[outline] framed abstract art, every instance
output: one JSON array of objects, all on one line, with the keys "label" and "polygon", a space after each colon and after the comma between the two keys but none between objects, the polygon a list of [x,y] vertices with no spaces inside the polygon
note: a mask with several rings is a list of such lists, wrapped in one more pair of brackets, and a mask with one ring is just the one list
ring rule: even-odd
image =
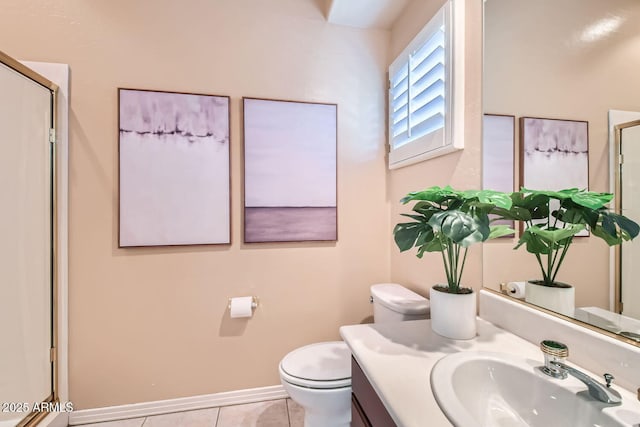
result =
[{"label": "framed abstract art", "polygon": [[337,105],[331,104],[285,101],[251,98],[243,98],[244,136],[244,241],[248,243],[267,242],[337,241]]},{"label": "framed abstract art", "polygon": [[[527,117],[521,117],[520,122],[520,170],[521,186],[534,190],[550,190],[554,191],[568,188],[589,189],[589,156],[588,121],[552,119]],[[588,231],[584,230],[576,236],[588,236]]]},{"label": "framed abstract art", "polygon": [[119,88],[119,247],[218,244],[230,244],[230,202],[229,97],[221,96]]},{"label": "framed abstract art", "polygon": [[538,190],[542,189],[557,190],[576,187],[582,189],[588,189],[589,185],[588,172],[588,121],[565,120],[523,117],[520,120],[521,144],[520,157],[521,165],[521,183],[524,187]]}]

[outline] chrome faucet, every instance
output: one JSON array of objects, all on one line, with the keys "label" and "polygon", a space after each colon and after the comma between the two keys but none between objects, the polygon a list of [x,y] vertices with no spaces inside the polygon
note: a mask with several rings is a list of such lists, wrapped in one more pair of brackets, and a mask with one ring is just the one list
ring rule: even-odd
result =
[{"label": "chrome faucet", "polygon": [[620,395],[615,389],[611,388],[611,383],[614,378],[611,374],[605,373],[604,377],[606,384],[602,384],[583,372],[565,364],[564,361],[568,354],[568,346],[558,342],[545,340],[541,342],[541,349],[545,355],[545,366],[541,368],[542,372],[555,378],[566,379],[568,374],[576,378],[585,384],[588,388],[589,394],[594,398],[604,403],[616,405],[621,404],[622,400]]},{"label": "chrome faucet", "polygon": [[551,363],[571,375],[583,382],[588,388],[589,394],[594,398],[602,402],[610,404],[621,404],[622,401],[621,396],[615,389],[611,388],[611,382],[614,378],[612,375],[605,373],[604,376],[606,382],[606,386],[602,384],[583,372],[568,366],[562,362],[552,361]]}]

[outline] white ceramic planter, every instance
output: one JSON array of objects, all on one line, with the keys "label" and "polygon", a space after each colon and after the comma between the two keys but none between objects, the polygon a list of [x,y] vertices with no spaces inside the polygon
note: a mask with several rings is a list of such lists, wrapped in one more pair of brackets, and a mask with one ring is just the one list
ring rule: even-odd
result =
[{"label": "white ceramic planter", "polygon": [[573,286],[561,287],[550,287],[541,285],[528,281],[525,288],[525,301],[527,302],[570,317],[574,317],[575,305],[575,290]]},{"label": "white ceramic planter", "polygon": [[468,339],[473,339],[476,335],[476,293],[464,294],[452,294],[431,288],[430,294],[431,326],[433,331],[438,334],[447,338],[463,340]]}]

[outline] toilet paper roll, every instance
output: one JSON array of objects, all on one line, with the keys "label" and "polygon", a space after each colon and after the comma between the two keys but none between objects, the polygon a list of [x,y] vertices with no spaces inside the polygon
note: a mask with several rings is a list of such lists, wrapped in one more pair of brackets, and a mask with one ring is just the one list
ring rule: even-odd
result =
[{"label": "toilet paper roll", "polygon": [[243,318],[252,317],[253,311],[252,313],[253,296],[247,296],[245,297],[237,297],[231,298],[230,303],[230,318]]},{"label": "toilet paper roll", "polygon": [[525,294],[526,282],[521,281],[523,282],[508,282],[506,286],[507,291],[508,295],[509,295],[515,298],[525,298]]}]

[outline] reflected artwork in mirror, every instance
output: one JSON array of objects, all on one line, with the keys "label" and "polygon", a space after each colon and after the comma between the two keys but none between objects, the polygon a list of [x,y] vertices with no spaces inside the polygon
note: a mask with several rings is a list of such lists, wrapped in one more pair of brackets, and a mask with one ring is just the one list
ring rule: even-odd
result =
[{"label": "reflected artwork in mirror", "polygon": [[[614,192],[616,172],[614,125],[636,119],[633,115],[621,115],[630,119],[614,122],[612,109],[619,113],[640,111],[640,85],[635,81],[640,64],[640,3],[636,0],[487,0],[484,4],[484,51],[483,100],[485,113],[515,116],[516,158],[520,157],[521,117],[531,117],[588,122],[588,150],[587,169],[589,190],[599,192]],[[600,239],[590,236],[575,240],[558,277],[559,281],[574,284],[576,310],[571,317],[605,330],[632,344],[634,334],[640,334],[640,317],[631,309],[622,311],[620,303],[625,294],[631,298],[640,292],[640,286],[633,287],[632,280],[626,279],[627,290],[616,291],[615,278],[625,274],[617,269],[612,250]],[[483,245],[483,284],[490,289],[500,290],[500,283],[523,282],[537,277],[538,264],[525,250],[513,251],[519,236],[512,238],[497,239]],[[550,166],[536,172],[550,179],[564,171]],[[626,241],[619,252],[629,255],[640,242],[634,241],[632,246]],[[627,205],[621,213],[636,221],[640,219]],[[516,161],[513,177],[521,177],[521,166]],[[523,184],[521,180],[516,180],[516,188]],[[627,195],[634,198],[633,192],[628,189]],[[616,190],[616,203],[620,195]]]}]

